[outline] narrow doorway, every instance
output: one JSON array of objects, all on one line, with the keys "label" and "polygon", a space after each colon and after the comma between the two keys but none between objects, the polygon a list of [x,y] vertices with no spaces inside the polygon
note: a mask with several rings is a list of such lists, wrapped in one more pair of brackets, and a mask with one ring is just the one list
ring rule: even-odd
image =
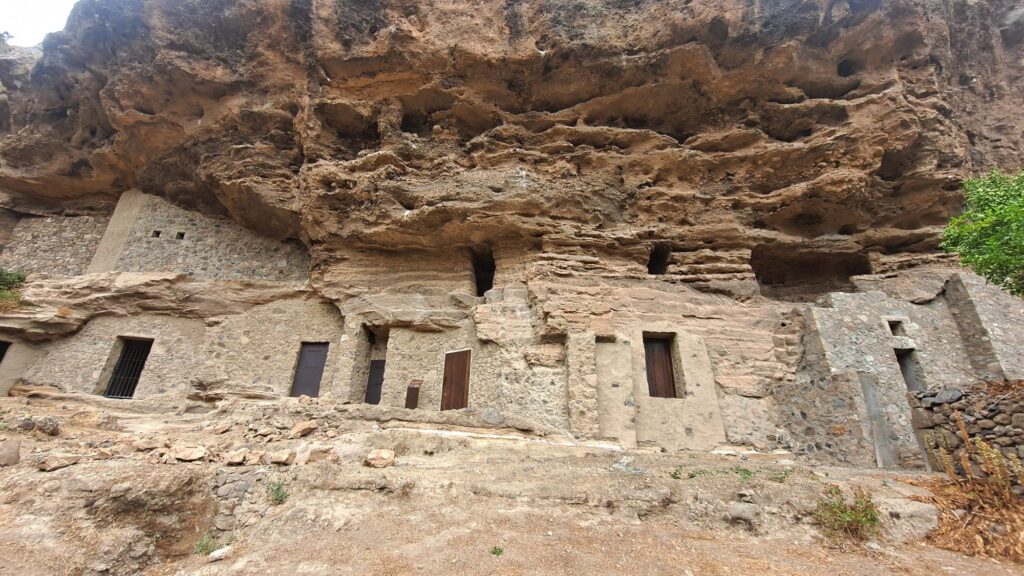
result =
[{"label": "narrow doorway", "polygon": [[118,359],[104,392],[104,397],[118,399],[131,399],[134,395],[147,359],[152,347],[153,340],[119,338],[120,352]]},{"label": "narrow doorway", "polygon": [[677,398],[672,355],[673,336],[645,335],[643,340],[644,346],[647,377],[650,396],[660,398]]},{"label": "narrow doorway", "polygon": [[301,346],[290,396],[295,397],[301,396],[318,397],[321,382],[326,363],[329,345],[328,343],[311,343],[303,342]]},{"label": "narrow doorway", "polygon": [[388,328],[364,326],[363,329],[368,347],[366,353],[362,370],[365,370],[365,389],[362,394],[364,403],[376,405],[381,403],[385,373],[389,332]]},{"label": "narrow doorway", "polygon": [[365,403],[376,405],[380,403],[384,376],[385,364],[386,360],[371,360],[365,398]]},{"label": "narrow doorway", "polygon": [[919,367],[916,356],[915,351],[911,349],[896,349],[894,350],[900,370],[908,391],[921,391],[925,389],[918,375]]},{"label": "narrow doorway", "polygon": [[471,350],[464,350],[446,353],[443,377],[441,410],[459,409],[468,407],[468,391],[470,371]]},{"label": "narrow doorway", "polygon": [[0,362],[2,362],[6,355],[11,343],[6,341],[0,341]]}]

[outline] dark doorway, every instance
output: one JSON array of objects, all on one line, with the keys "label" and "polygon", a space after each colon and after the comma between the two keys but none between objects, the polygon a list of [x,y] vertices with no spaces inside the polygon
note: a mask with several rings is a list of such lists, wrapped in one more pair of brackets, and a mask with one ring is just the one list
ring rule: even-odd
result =
[{"label": "dark doorway", "polygon": [[119,399],[131,399],[136,389],[152,346],[152,340],[131,339],[121,338],[121,349],[120,354],[104,393],[104,397]]},{"label": "dark doorway", "polygon": [[676,398],[675,380],[672,357],[672,351],[673,338],[669,336],[644,336],[644,343],[647,377],[650,397],[669,398]]},{"label": "dark doorway", "polygon": [[6,355],[11,343],[4,341],[0,341],[0,362],[2,362]]},{"label": "dark doorway", "polygon": [[318,397],[319,391],[328,353],[328,343],[302,343],[291,392],[292,398],[304,395],[311,397]]},{"label": "dark doorway", "polygon": [[492,289],[496,270],[496,266],[491,249],[488,247],[472,250],[472,261],[476,291],[477,297],[482,297],[487,291]]},{"label": "dark doorway", "polygon": [[445,359],[442,389],[442,397],[441,410],[460,409],[468,406],[468,389],[470,369],[471,350],[460,351],[447,353]]},{"label": "dark doorway", "polygon": [[366,392],[364,401],[368,404],[372,404],[376,405],[380,403],[386,360],[371,360]]},{"label": "dark doorway", "polygon": [[919,368],[916,356],[915,351],[911,349],[903,349],[905,350],[896,349],[895,353],[900,369],[908,391],[921,391],[925,389],[918,375]]},{"label": "dark doorway", "polygon": [[667,245],[655,245],[651,251],[647,267],[649,274],[657,275],[666,274],[671,254],[671,248]]}]

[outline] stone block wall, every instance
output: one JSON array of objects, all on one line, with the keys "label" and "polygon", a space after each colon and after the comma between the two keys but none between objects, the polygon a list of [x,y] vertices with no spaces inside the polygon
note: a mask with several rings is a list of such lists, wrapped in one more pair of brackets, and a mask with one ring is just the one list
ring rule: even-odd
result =
[{"label": "stone block wall", "polygon": [[[1018,382],[1014,390],[991,393],[981,389],[946,388],[941,390],[920,392],[908,395],[913,409],[913,424],[929,453],[933,468],[941,470],[942,465],[938,458],[938,449],[943,448],[953,455],[955,464],[960,462],[960,453],[963,449],[963,441],[955,413],[961,415],[969,437],[979,437],[1009,456],[1024,459],[1024,382]],[[1018,493],[1024,495],[1024,487],[1017,486]]]},{"label": "stone block wall", "polygon": [[98,215],[94,216],[54,216],[40,217],[30,216],[22,217],[16,224],[0,257],[0,266],[8,270],[42,274],[71,276],[83,274],[92,260],[109,221],[109,216]]},{"label": "stone block wall", "polygon": [[205,278],[232,280],[249,279],[271,281],[302,282],[308,277],[309,257],[305,247],[297,242],[282,242],[259,235],[229,220],[211,217],[180,208],[163,199],[132,190],[122,195],[101,249],[90,268],[90,272],[116,271],[137,272],[181,272]]}]

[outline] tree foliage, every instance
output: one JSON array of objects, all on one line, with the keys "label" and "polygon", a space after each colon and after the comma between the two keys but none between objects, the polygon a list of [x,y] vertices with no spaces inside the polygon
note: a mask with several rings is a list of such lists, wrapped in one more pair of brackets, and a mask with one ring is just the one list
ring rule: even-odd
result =
[{"label": "tree foliage", "polygon": [[994,171],[986,176],[965,181],[966,207],[964,214],[952,219],[945,231],[944,249],[960,256],[962,262],[990,281],[1003,287],[1012,293],[1024,296],[1024,170],[1013,176]]}]

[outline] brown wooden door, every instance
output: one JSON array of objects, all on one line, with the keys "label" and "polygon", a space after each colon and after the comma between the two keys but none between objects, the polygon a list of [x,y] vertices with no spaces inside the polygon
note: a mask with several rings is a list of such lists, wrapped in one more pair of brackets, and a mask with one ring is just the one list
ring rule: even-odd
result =
[{"label": "brown wooden door", "polygon": [[443,378],[441,410],[460,409],[468,406],[468,391],[470,372],[470,363],[471,353],[469,350],[446,353]]},{"label": "brown wooden door", "polygon": [[671,350],[672,340],[668,338],[644,338],[647,377],[650,397],[676,398],[675,383],[672,362]]},{"label": "brown wooden door", "polygon": [[292,397],[304,395],[311,397],[318,397],[320,385],[326,362],[328,350],[328,343],[302,343],[298,362],[291,392]]}]

